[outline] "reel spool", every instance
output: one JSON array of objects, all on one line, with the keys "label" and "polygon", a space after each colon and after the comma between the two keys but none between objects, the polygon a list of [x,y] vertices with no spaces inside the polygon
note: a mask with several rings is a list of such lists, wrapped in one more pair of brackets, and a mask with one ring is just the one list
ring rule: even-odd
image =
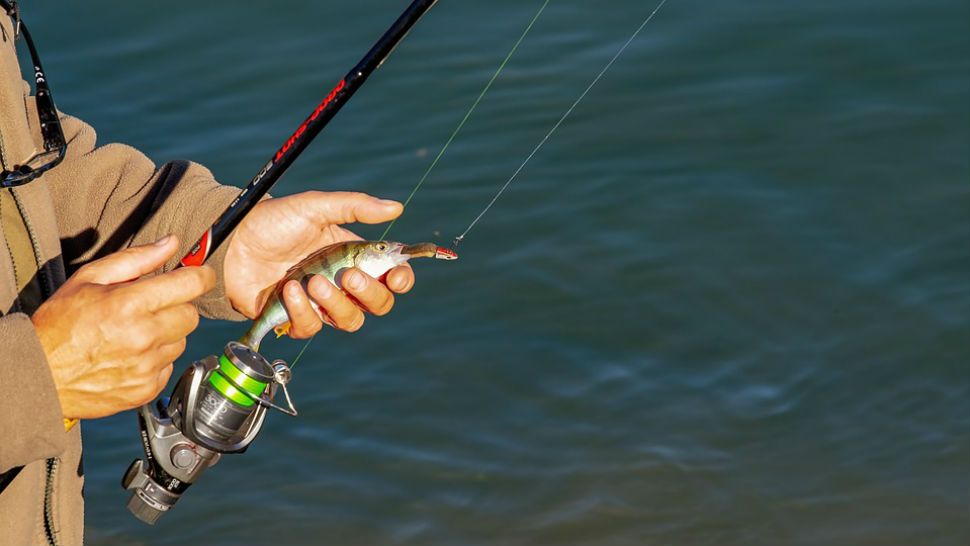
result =
[{"label": "reel spool", "polygon": [[[268,409],[274,409],[292,416],[297,415],[286,387],[291,377],[290,368],[281,359],[270,363],[258,353],[243,344],[234,341],[227,344],[223,355],[207,357],[192,364],[179,379],[170,397],[156,401],[157,413],[149,404],[139,408],[138,419],[146,459],[135,459],[122,478],[122,487],[133,492],[128,502],[128,509],[141,520],[151,525],[173,507],[180,497],[205,469],[215,465],[223,454],[244,452],[260,432]],[[272,400],[281,388],[288,407],[275,405]]]}]

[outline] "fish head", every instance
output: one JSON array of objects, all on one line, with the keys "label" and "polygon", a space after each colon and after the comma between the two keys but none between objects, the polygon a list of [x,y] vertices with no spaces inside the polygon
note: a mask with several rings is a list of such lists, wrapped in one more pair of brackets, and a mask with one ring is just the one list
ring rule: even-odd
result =
[{"label": "fish head", "polygon": [[374,278],[378,278],[391,269],[407,262],[410,256],[402,252],[406,245],[402,243],[389,241],[362,241],[357,255],[356,266],[363,271]]},{"label": "fish head", "polygon": [[446,260],[457,260],[457,255],[454,251],[439,246],[433,243],[421,243],[408,245],[403,243],[390,241],[368,241],[357,243],[361,246],[357,256],[357,267],[374,278],[378,278],[394,267],[402,265],[412,258],[425,257]]}]

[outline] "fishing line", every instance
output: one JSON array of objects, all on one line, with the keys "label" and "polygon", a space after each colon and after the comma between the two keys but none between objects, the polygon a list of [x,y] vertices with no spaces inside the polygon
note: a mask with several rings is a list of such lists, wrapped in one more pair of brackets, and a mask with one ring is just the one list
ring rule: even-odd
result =
[{"label": "fishing line", "polygon": [[[498,67],[443,146],[410,193],[403,205],[407,206],[419,190],[439,161],[491,87],[546,8],[551,0],[545,0],[539,9]],[[317,334],[313,334],[308,340],[290,365],[292,370],[306,351]],[[391,229],[395,224],[397,219],[390,222],[379,239],[384,240]]]},{"label": "fishing line", "polygon": [[314,339],[316,334],[312,335],[306,342],[303,347],[290,365],[291,370],[296,365],[308,348]]},{"label": "fishing line", "polygon": [[[456,137],[490,88],[523,41],[547,6],[550,0],[544,2],[492,76],[441,149],[404,202],[404,208],[408,205],[428,177],[452,142]],[[383,241],[398,219],[394,219],[387,227],[379,239]]]},{"label": "fishing line", "polygon": [[463,233],[455,238],[453,242],[453,247],[457,247],[468,233],[492,207],[533,157],[604,75],[619,57],[635,39],[643,29],[663,6],[667,0],[661,1],[595,78],[537,145],[479,214],[468,226]]}]

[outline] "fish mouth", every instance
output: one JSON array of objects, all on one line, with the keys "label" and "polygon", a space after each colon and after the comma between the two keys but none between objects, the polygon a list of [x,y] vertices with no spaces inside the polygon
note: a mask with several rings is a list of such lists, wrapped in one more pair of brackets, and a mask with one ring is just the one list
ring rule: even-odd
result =
[{"label": "fish mouth", "polygon": [[408,256],[409,258],[418,257],[434,258],[441,260],[455,260],[459,258],[455,251],[437,245],[433,243],[426,243],[406,245],[401,249],[401,254]]}]

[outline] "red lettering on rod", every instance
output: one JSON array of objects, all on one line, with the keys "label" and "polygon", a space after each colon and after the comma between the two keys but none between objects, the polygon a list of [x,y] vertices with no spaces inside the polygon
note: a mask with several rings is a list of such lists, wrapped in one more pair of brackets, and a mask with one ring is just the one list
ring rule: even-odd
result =
[{"label": "red lettering on rod", "polygon": [[311,122],[317,119],[322,112],[335,98],[338,93],[344,88],[346,84],[345,80],[341,80],[318,106],[313,112],[300,126],[292,136],[291,136],[274,156],[274,162],[278,161],[295,143],[305,132]]}]

